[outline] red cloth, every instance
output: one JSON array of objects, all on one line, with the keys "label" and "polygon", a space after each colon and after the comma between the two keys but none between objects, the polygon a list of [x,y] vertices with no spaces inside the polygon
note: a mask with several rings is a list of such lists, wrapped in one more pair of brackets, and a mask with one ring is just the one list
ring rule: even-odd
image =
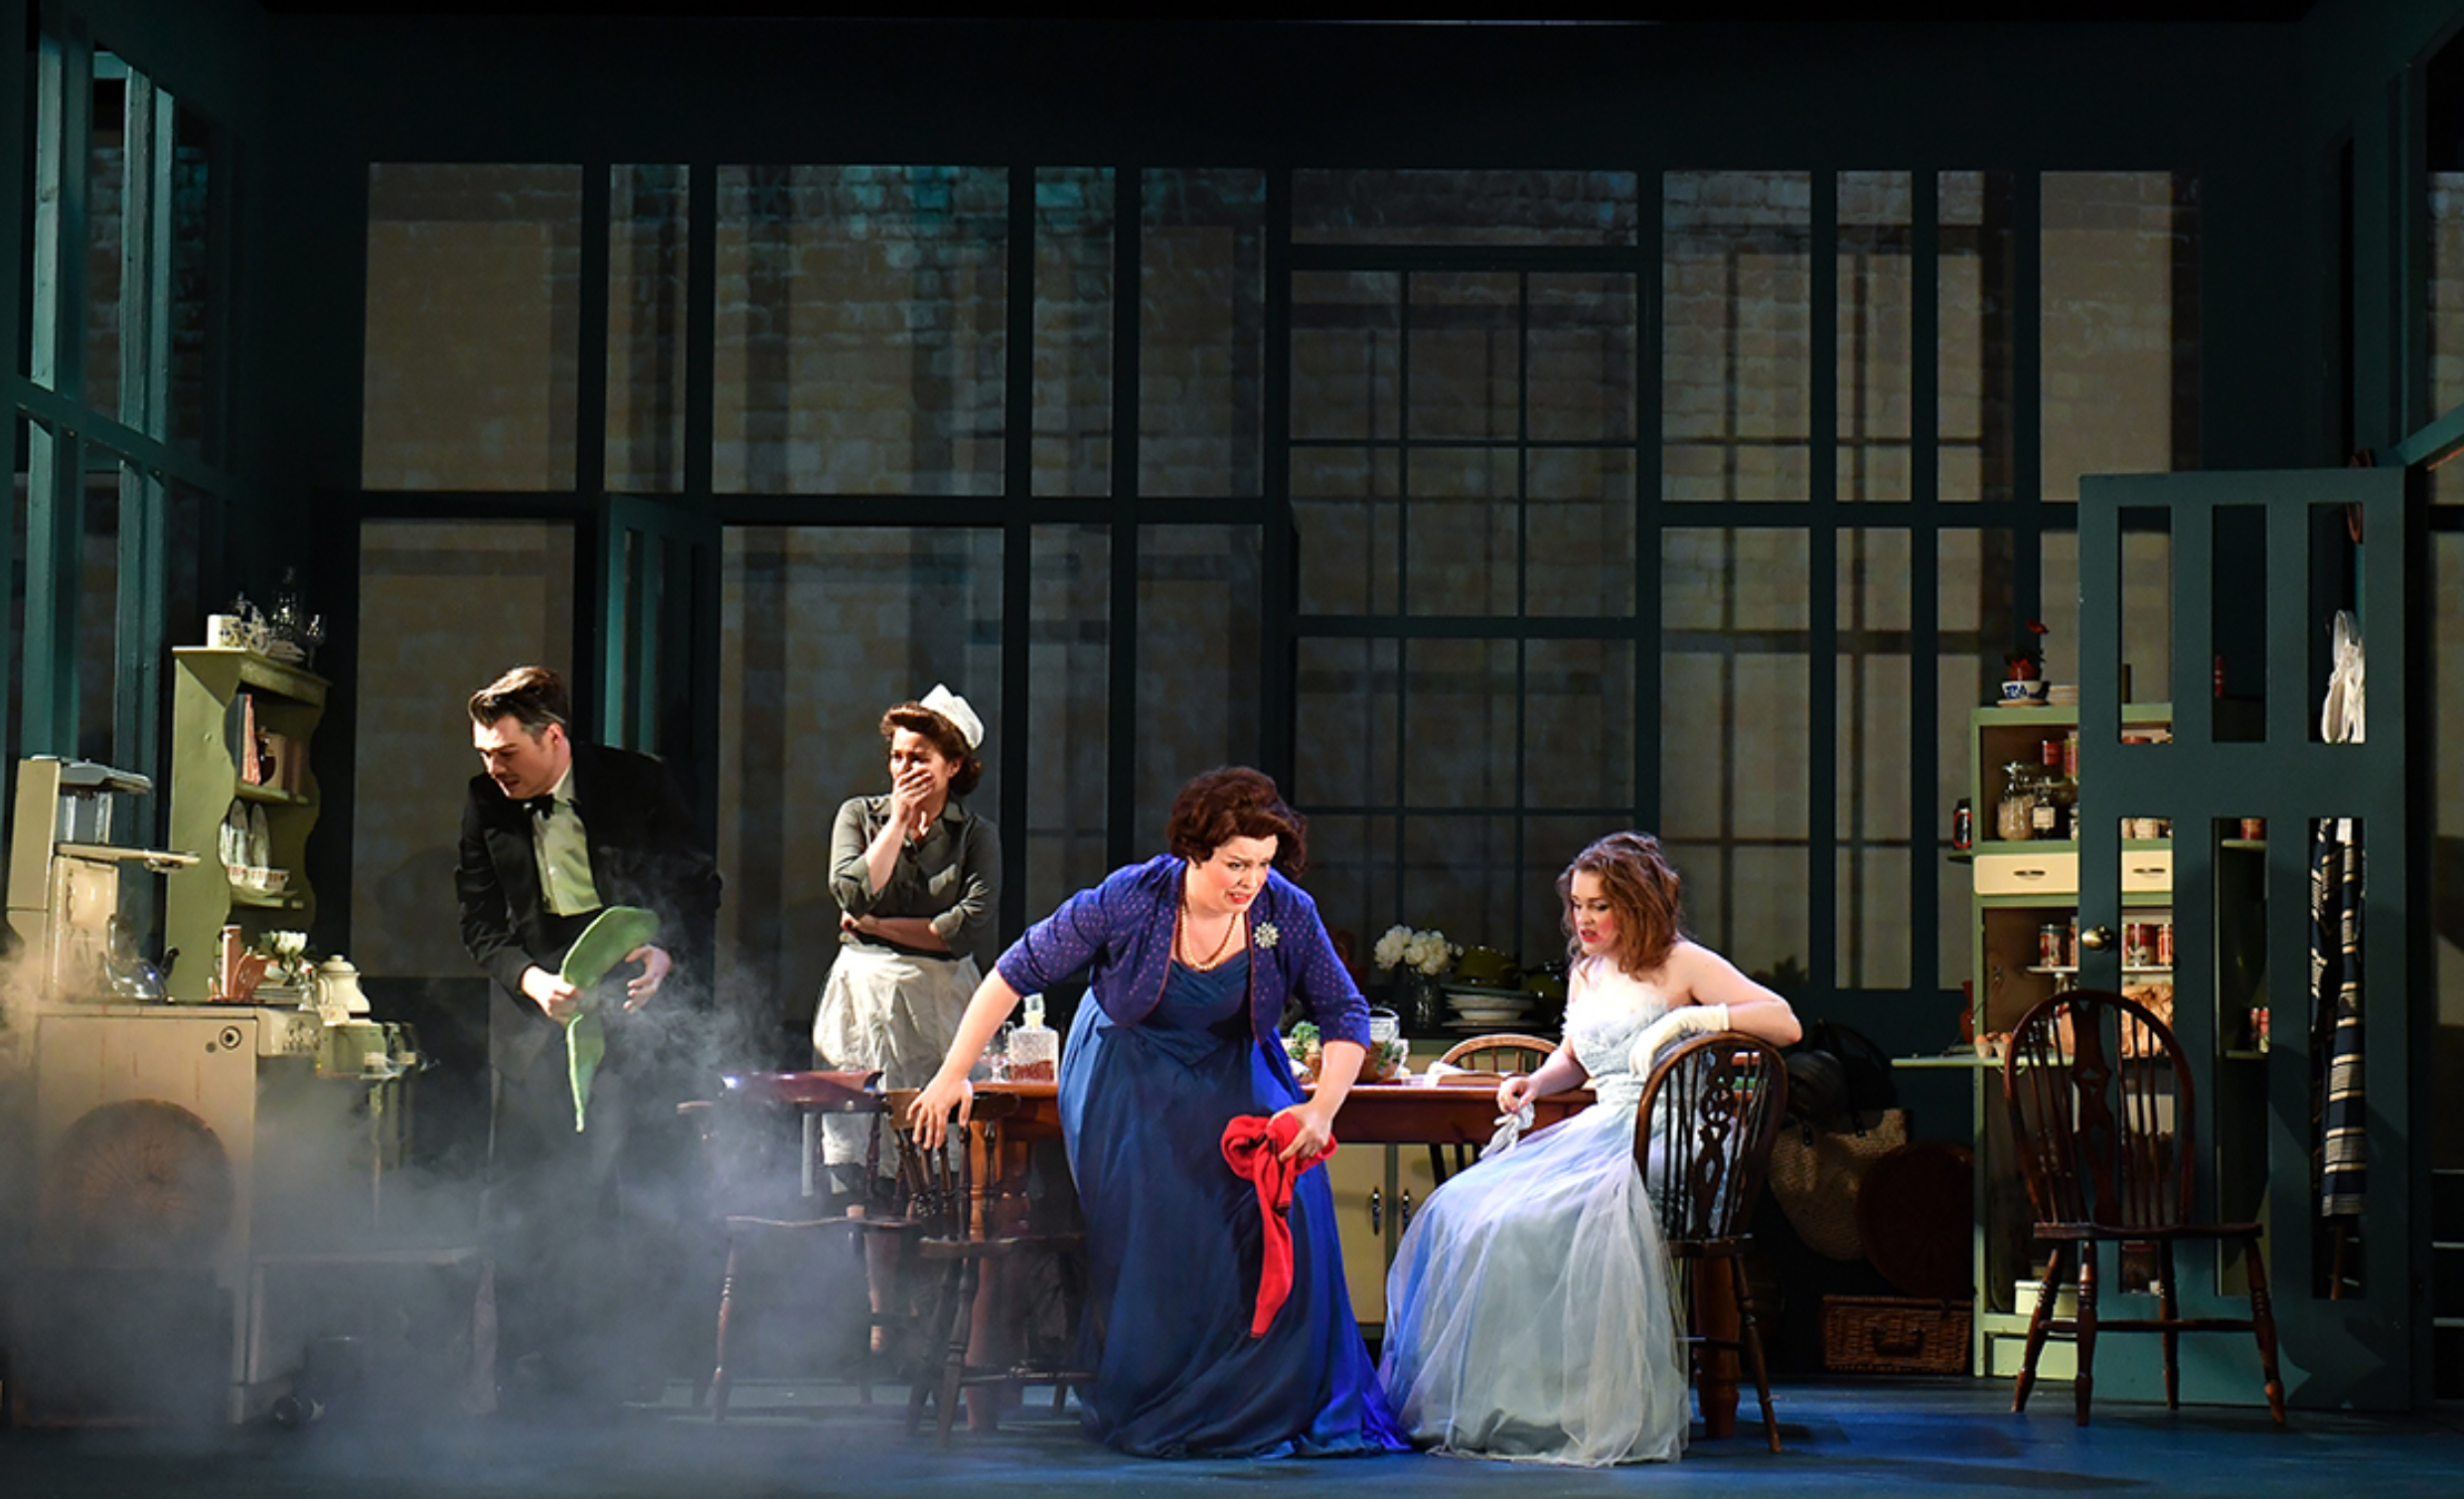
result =
[{"label": "red cloth", "polygon": [[1233,1172],[1256,1185],[1263,1219],[1264,1249],[1260,1280],[1250,1335],[1263,1336],[1289,1295],[1294,1280],[1289,1213],[1295,1183],[1301,1174],[1333,1153],[1334,1141],[1312,1156],[1286,1161],[1279,1158],[1298,1132],[1298,1123],[1287,1114],[1272,1117],[1244,1116],[1231,1119],[1222,1134],[1221,1149]]}]

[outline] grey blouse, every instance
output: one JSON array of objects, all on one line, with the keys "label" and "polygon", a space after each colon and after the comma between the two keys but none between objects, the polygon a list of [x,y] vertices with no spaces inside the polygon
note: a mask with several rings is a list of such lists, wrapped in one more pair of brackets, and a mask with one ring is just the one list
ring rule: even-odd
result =
[{"label": "grey blouse", "polygon": [[[885,795],[851,798],[840,808],[832,840],[831,891],[842,910],[851,916],[926,918],[951,951],[929,957],[967,956],[989,936],[997,914],[1000,856],[997,826],[951,799],[920,841],[902,843],[887,883],[877,892],[870,890],[864,852],[888,820],[890,797]],[[843,932],[842,943],[914,951],[877,937]]]}]

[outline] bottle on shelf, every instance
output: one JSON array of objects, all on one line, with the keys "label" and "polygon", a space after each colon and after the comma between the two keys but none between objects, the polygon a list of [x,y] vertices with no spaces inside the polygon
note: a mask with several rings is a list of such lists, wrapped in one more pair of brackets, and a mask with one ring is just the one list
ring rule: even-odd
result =
[{"label": "bottle on shelf", "polygon": [[2039,751],[2038,796],[2031,810],[2032,837],[2053,840],[2063,834],[2063,784],[2061,772],[2061,740],[2049,738],[2041,742]]},{"label": "bottle on shelf", "polygon": [[2034,837],[2034,815],[2041,783],[2039,768],[2024,761],[2012,761],[2003,768],[2004,784],[2001,797],[1996,806],[1995,829],[1997,838],[2004,841],[2024,841]]}]

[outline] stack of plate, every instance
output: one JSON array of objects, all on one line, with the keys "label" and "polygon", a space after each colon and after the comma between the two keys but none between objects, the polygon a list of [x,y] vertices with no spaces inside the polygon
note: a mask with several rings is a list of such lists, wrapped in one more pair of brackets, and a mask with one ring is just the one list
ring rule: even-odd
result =
[{"label": "stack of plate", "polygon": [[1453,1016],[1448,1023],[1449,1029],[1469,1033],[1486,1033],[1516,1029],[1537,1004],[1536,997],[1517,989],[1458,985],[1449,987],[1449,1006]]}]

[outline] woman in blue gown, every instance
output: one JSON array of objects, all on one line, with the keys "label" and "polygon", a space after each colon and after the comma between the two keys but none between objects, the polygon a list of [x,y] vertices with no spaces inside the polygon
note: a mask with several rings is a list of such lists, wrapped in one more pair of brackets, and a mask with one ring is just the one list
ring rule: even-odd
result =
[{"label": "woman in blue gown", "polygon": [[[928,1145],[973,1099],[966,1075],[1019,997],[1092,969],[1089,1001],[1081,1004],[1059,1069],[1064,1141],[1087,1225],[1090,1293],[1082,1330],[1094,1383],[1082,1393],[1088,1433],[1129,1453],[1159,1456],[1347,1455],[1405,1446],[1357,1330],[1344,1282],[1330,1192],[1322,1169],[1300,1174],[1290,1207],[1292,1291],[1262,1335],[1250,1334],[1266,1248],[1257,1188],[1224,1160],[1224,1126],[1243,1115],[1289,1118],[1286,1160],[1311,1158],[1332,1140],[1332,1120],[1365,1058],[1366,1006],[1335,956],[1310,899],[1275,867],[1303,868],[1306,826],[1261,772],[1233,767],[1197,777],[1176,798],[1166,829],[1171,853],[1121,870],[1069,900],[1010,947],[977,992],[941,1070],[916,1101],[907,1123]],[[1325,1040],[1325,1062],[1313,1096],[1296,1086],[1276,1029],[1292,998],[1310,1009]]]}]

